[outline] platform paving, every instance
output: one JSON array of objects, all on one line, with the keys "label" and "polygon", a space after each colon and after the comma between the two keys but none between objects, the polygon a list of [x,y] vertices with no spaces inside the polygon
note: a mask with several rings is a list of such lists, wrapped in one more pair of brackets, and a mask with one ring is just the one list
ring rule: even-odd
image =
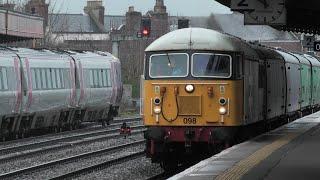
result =
[{"label": "platform paving", "polygon": [[302,118],[278,128],[270,132],[261,135],[253,139],[230,148],[212,157],[201,162],[179,174],[169,178],[172,180],[176,179],[189,180],[205,180],[243,179],[247,180],[256,179],[265,179],[269,180],[286,179],[320,179],[320,111],[313,114]]}]

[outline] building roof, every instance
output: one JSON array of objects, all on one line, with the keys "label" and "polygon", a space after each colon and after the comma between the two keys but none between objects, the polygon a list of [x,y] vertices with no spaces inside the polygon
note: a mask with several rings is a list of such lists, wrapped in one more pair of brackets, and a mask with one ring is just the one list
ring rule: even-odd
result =
[{"label": "building roof", "polygon": [[[99,30],[92,19],[89,16],[85,14],[50,14],[49,17],[49,25],[54,28],[53,29],[52,31],[56,33],[84,33],[99,32]],[[117,28],[122,25],[125,24],[125,16],[124,16],[105,15],[104,22],[105,29],[109,32],[111,28]]]},{"label": "building roof", "polygon": [[[213,14],[210,18],[206,17],[185,17],[190,20],[190,26],[195,27],[208,28],[227,33],[228,34],[239,37],[245,40],[252,41],[257,41],[293,40],[297,40],[295,36],[288,32],[279,31],[269,26],[263,25],[244,25],[244,15],[235,11],[233,14]],[[49,14],[49,25],[53,25],[53,32],[60,33],[58,32],[65,33],[84,33],[99,32],[98,28],[88,15],[84,14]],[[104,18],[106,32],[111,30],[111,28],[118,29],[120,26],[125,24],[126,18],[125,16],[111,15],[105,15],[105,20]],[[169,24],[177,26],[177,19],[180,17],[174,16],[170,16],[169,19]]]}]

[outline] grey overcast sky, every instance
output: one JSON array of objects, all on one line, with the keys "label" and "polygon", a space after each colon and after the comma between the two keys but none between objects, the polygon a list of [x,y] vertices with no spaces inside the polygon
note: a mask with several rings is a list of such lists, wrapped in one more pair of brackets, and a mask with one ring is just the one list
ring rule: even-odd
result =
[{"label": "grey overcast sky", "polygon": [[[167,6],[167,10],[170,15],[189,16],[207,16],[211,13],[231,13],[229,9],[213,0],[165,0],[165,5]],[[149,10],[152,10],[156,0],[103,0],[103,3],[106,9],[106,14],[111,15],[124,15],[127,10],[129,6],[134,6],[136,11],[141,11],[143,14]],[[54,8],[56,12],[63,13],[83,13],[83,8],[86,4],[86,0],[51,0],[53,5],[55,1],[56,3],[55,8]]]}]

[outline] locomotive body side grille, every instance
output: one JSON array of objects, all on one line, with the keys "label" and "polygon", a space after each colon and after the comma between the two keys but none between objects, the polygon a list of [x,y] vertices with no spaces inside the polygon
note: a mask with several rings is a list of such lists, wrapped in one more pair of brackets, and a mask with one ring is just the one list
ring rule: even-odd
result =
[{"label": "locomotive body side grille", "polygon": [[184,116],[189,116],[187,115],[196,116],[201,116],[201,96],[178,96],[179,114],[179,115]]}]

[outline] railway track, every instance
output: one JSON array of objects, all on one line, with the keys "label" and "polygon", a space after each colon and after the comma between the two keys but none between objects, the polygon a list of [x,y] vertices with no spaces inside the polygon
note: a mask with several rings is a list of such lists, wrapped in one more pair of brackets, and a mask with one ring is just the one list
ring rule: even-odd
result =
[{"label": "railway track", "polygon": [[[22,169],[14,171],[4,174],[0,174],[0,179],[5,179],[17,177],[22,175],[29,174],[33,172],[42,171],[40,170],[51,168],[58,165],[63,164],[70,163],[78,161],[82,159],[87,159],[91,157],[94,157],[108,154],[128,148],[145,144],[145,140],[139,140],[141,141],[136,141],[132,143],[122,144],[124,145],[115,146],[107,148],[100,150],[90,152],[77,155],[57,160],[37,165]],[[144,155],[144,151],[140,151],[140,152],[128,155],[98,164],[74,171],[65,174],[54,178],[52,179],[56,179],[72,177],[76,176],[80,174],[92,172],[92,171],[103,168],[126,161],[127,160],[143,156]]]},{"label": "railway track", "polygon": [[99,170],[110,167],[110,166],[118,164],[125,162],[141,157],[145,156],[145,152],[143,151],[138,151],[140,152],[133,153],[129,155],[123,156],[119,158],[113,159],[109,161],[104,162],[96,165],[91,166],[78,170],[67,173],[63,175],[52,178],[50,179],[52,180],[69,179],[77,177],[83,175],[91,173],[97,170]]},{"label": "railway track", "polygon": [[[39,143],[32,144],[15,147],[0,149],[0,163],[3,164],[7,162],[15,160],[23,157],[24,158],[30,157],[36,155],[43,154],[71,147],[77,145],[90,144],[88,143],[103,141],[116,138],[123,137],[123,135],[119,134],[119,129],[117,128],[118,129],[105,131],[106,134],[102,135],[98,134],[96,138],[90,135],[90,137],[86,137],[82,135],[81,135],[80,139],[77,135],[77,137],[73,139],[67,138],[61,138],[54,141],[51,140]],[[143,133],[145,127],[141,126],[135,126],[137,127],[132,127],[132,135]]]},{"label": "railway track", "polygon": [[48,139],[58,137],[67,136],[71,134],[81,134],[81,133],[94,131],[103,130],[109,129],[114,127],[118,127],[122,125],[123,122],[129,123],[130,124],[141,121],[141,118],[135,117],[137,118],[130,118],[120,119],[114,120],[111,124],[106,127],[102,127],[101,124],[102,123],[97,124],[92,127],[80,129],[70,131],[66,131],[53,134],[48,134],[21,139],[14,140],[2,142],[0,142],[0,147],[5,147],[15,145],[13,144],[25,143],[28,141],[39,141],[39,139]]}]

